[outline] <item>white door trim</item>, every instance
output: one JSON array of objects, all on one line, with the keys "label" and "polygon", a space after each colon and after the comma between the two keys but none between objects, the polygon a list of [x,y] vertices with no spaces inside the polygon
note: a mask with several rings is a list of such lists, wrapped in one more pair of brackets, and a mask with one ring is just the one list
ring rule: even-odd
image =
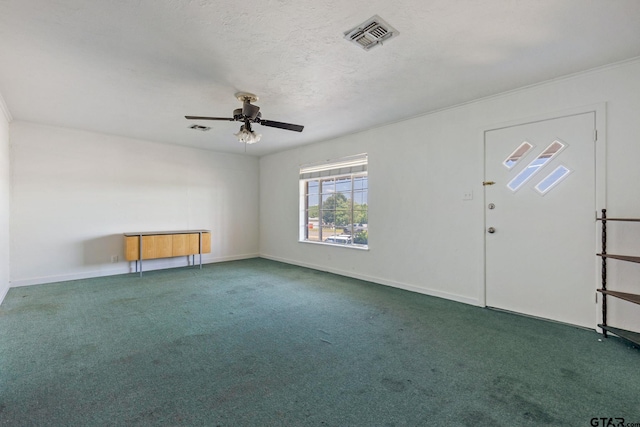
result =
[{"label": "white door trim", "polygon": [[[486,180],[485,160],[486,156],[486,133],[505,128],[587,113],[593,112],[595,116],[595,128],[597,132],[597,139],[595,145],[595,181],[594,185],[596,209],[594,213],[594,223],[600,209],[606,208],[606,190],[607,186],[606,171],[607,160],[606,155],[606,139],[607,135],[606,122],[607,105],[605,102],[546,113],[530,117],[511,120],[486,126],[481,131],[480,140],[483,148],[482,167],[482,179]],[[478,302],[480,306],[486,307],[487,273],[487,264],[486,241],[487,235],[483,228],[482,232],[484,242],[483,285],[478,294]],[[595,227],[593,252],[595,257],[599,247],[600,226],[599,222]],[[600,287],[600,267],[596,264],[593,285],[595,299],[596,289]],[[487,203],[485,192],[483,190],[483,227],[486,225],[486,211],[485,207]],[[602,298],[597,298],[598,303],[594,306],[598,316],[601,316],[600,304]]]}]

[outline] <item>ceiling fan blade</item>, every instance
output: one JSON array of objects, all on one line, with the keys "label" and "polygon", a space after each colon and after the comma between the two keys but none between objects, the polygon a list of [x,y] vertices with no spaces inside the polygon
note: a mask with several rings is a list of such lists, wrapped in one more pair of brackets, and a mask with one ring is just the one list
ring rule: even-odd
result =
[{"label": "ceiling fan blade", "polygon": [[235,118],[228,118],[212,117],[192,116],[185,116],[186,119],[193,120],[214,120],[231,121],[235,121]]},{"label": "ceiling fan blade", "polygon": [[243,102],[242,115],[251,119],[255,119],[260,109],[260,107],[251,104],[247,101]]},{"label": "ceiling fan blade", "polygon": [[265,126],[278,128],[288,130],[299,132],[302,132],[305,126],[274,121],[266,120],[260,120],[260,124]]}]

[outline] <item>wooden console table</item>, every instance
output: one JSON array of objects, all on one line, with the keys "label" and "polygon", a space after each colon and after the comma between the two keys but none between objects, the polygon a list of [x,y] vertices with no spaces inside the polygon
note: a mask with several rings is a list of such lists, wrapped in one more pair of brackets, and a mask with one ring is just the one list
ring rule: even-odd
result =
[{"label": "wooden console table", "polygon": [[200,268],[202,268],[202,253],[211,253],[211,234],[210,230],[187,230],[185,231],[136,232],[134,233],[124,233],[125,245],[125,257],[127,261],[136,261],[136,272],[138,272],[138,260],[140,264],[139,272],[142,277],[142,260],[183,256],[192,256],[192,263],[195,264],[195,255],[199,254]]}]

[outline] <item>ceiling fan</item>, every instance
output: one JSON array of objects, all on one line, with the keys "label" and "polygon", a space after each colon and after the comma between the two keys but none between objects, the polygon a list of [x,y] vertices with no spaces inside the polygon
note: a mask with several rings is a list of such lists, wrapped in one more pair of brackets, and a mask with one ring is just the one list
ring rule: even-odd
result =
[{"label": "ceiling fan", "polygon": [[304,126],[262,119],[260,108],[256,105],[250,103],[255,102],[259,99],[256,95],[244,92],[239,92],[235,94],[237,99],[243,103],[242,108],[234,109],[232,118],[193,116],[185,116],[186,119],[193,120],[208,120],[231,121],[240,121],[244,123],[240,128],[239,132],[234,134],[240,142],[251,144],[260,141],[261,135],[254,132],[251,127],[251,123],[257,123],[261,125],[271,127],[299,132],[302,132]]}]

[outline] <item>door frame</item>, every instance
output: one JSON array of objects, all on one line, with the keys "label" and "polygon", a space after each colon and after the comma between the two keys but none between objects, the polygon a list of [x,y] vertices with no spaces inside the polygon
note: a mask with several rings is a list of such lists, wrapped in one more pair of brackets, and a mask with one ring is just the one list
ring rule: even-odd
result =
[{"label": "door frame", "polygon": [[[600,266],[596,261],[596,253],[598,252],[600,231],[601,224],[594,219],[598,217],[599,210],[607,207],[606,202],[606,168],[607,164],[606,153],[607,132],[606,127],[606,102],[602,102],[574,108],[541,114],[531,117],[511,120],[484,127],[481,132],[481,138],[483,150],[482,169],[483,181],[489,179],[486,175],[486,155],[487,133],[491,131],[571,116],[587,113],[594,113],[597,138],[594,143],[595,173],[594,191],[595,195],[593,241],[594,267],[593,289],[594,295],[594,327],[600,322],[601,310],[601,298],[597,297],[596,289],[599,288]],[[481,307],[486,307],[487,276],[487,234],[485,230],[487,222],[486,208],[487,200],[486,192],[483,188],[483,231],[484,257],[483,270],[484,276],[483,285],[477,297]]]}]

